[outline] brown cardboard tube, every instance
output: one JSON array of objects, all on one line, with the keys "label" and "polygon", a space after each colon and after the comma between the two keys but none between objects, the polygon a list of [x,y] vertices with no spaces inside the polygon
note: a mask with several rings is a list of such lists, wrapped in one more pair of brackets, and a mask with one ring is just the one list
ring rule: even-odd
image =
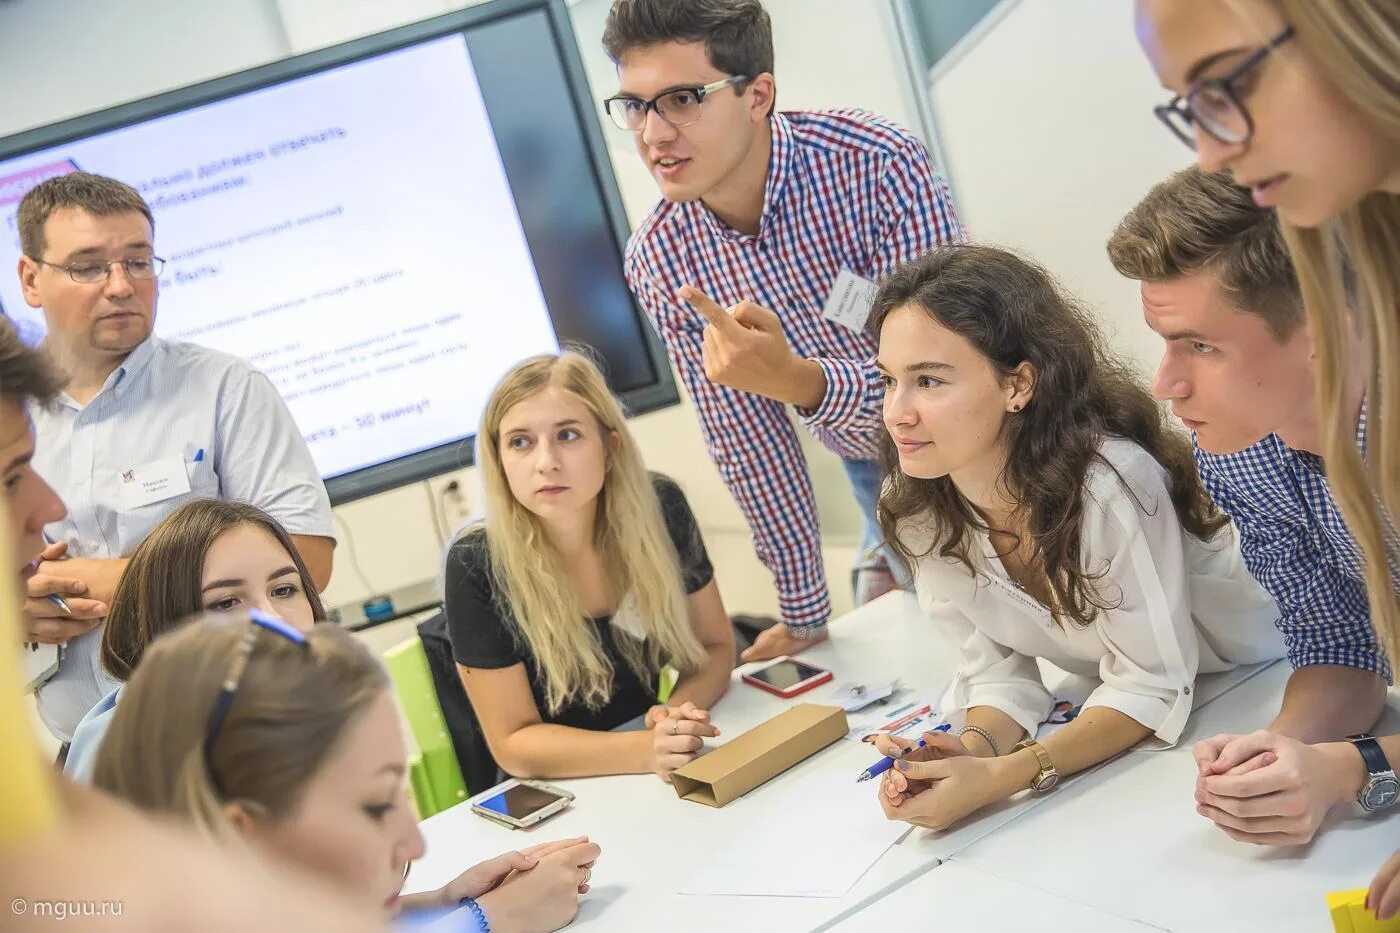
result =
[{"label": "brown cardboard tube", "polygon": [[813,704],[800,704],[746,732],[672,773],[672,783],[681,798],[720,808],[839,739],[849,731],[845,711],[840,708]]}]

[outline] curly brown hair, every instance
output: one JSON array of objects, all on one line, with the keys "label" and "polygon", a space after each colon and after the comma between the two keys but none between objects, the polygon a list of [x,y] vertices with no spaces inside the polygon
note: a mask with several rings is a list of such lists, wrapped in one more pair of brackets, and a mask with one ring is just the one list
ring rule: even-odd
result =
[{"label": "curly brown hair", "polygon": [[[900,267],[881,285],[868,326],[876,337],[891,312],[912,306],[968,341],[1006,377],[1024,362],[1035,368],[1035,394],[1023,411],[1005,421],[1002,429],[1009,453],[1001,483],[1017,500],[1012,524],[1030,531],[1033,562],[1048,578],[1055,615],[1086,626],[1099,611],[1115,608],[1098,593],[1095,584],[1105,569],[1088,567],[1080,546],[1085,478],[1096,460],[1112,468],[1098,453],[1104,438],[1119,435],[1146,449],[1168,472],[1171,500],[1183,528],[1201,539],[1211,539],[1227,522],[1208,497],[1200,481],[1189,442],[1169,427],[1164,413],[1125,363],[1111,355],[1087,311],[1062,291],[1046,270],[1009,252],[986,246],[958,245],[939,248]],[[985,520],[948,477],[917,479],[901,472],[891,437],[881,440],[885,479],[877,514],[886,540],[909,565],[935,551],[973,568],[967,552],[969,531],[990,531]],[[935,535],[927,551],[917,554],[898,536],[901,522],[916,517],[930,519]]]}]

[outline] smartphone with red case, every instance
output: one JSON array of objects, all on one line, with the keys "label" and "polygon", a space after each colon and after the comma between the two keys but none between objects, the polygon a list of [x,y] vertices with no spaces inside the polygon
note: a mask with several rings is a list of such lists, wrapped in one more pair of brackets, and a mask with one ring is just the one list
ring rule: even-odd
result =
[{"label": "smartphone with red case", "polygon": [[742,679],[749,684],[784,698],[791,698],[832,680],[832,672],[784,655],[741,675]]}]

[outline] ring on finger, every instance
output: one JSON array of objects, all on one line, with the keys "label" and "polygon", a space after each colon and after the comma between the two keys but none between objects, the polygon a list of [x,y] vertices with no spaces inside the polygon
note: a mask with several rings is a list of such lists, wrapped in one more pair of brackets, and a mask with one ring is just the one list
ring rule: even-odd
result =
[{"label": "ring on finger", "polygon": [[671,727],[671,734],[674,735],[678,734],[679,726],[679,720],[672,718],[674,719],[670,719]]}]

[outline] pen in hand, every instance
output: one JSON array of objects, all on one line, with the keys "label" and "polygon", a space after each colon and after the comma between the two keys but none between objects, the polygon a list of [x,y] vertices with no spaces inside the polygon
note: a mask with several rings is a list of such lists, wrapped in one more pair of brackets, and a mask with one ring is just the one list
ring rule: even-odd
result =
[{"label": "pen in hand", "polygon": [[[857,779],[858,783],[870,780],[889,770],[893,766],[895,759],[886,756],[862,772]],[[947,732],[951,727],[951,723],[943,723],[927,731],[936,732]],[[927,746],[925,740],[921,738],[906,751]]]},{"label": "pen in hand", "polygon": [[[52,593],[47,596],[48,600],[58,608],[66,615],[72,615],[72,609],[59,594]],[[46,546],[51,546],[53,543],[45,531],[42,538]]]}]

